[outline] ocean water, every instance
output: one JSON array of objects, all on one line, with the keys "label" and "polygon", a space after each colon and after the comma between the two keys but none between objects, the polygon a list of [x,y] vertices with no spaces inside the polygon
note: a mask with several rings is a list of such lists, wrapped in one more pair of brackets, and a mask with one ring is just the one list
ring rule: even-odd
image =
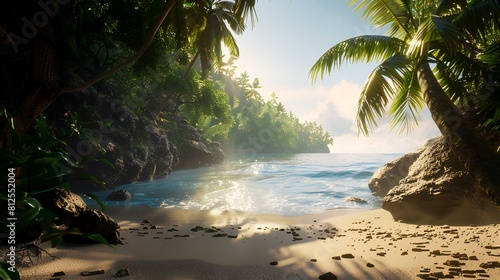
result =
[{"label": "ocean water", "polygon": [[[178,208],[194,210],[236,210],[257,213],[270,213],[288,216],[322,212],[328,209],[341,208],[380,208],[382,199],[372,196],[367,184],[373,174],[378,168],[400,156],[399,154],[295,154],[291,155],[230,156],[224,164],[195,169],[174,171],[169,176],[151,181],[130,184],[113,188],[129,190],[133,197],[130,201],[123,202],[105,201],[109,205],[146,205],[151,207]],[[353,196],[366,200],[365,204],[345,201],[347,196]],[[112,190],[94,193],[103,201]]]}]

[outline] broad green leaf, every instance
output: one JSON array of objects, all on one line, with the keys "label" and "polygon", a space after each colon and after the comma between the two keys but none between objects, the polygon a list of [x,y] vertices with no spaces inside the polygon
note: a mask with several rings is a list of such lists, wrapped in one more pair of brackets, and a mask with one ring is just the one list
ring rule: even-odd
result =
[{"label": "broad green leaf", "polygon": [[106,205],[101,201],[100,200],[98,197],[90,193],[83,193],[83,195],[84,195],[95,201],[96,201],[96,202],[100,207],[102,212],[103,210],[103,213],[106,209]]}]

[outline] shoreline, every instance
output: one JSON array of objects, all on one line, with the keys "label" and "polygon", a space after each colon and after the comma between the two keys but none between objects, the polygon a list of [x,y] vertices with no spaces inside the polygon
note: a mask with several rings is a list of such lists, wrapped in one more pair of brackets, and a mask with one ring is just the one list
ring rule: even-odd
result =
[{"label": "shoreline", "polygon": [[[104,270],[104,274],[86,277],[84,279],[111,279],[119,269],[126,268],[130,275],[121,279],[316,279],[321,275],[331,272],[341,279],[416,279],[418,274],[439,275],[454,273],[472,272],[477,278],[500,279],[500,268],[480,268],[481,263],[500,261],[500,225],[476,226],[438,226],[405,224],[394,221],[390,213],[382,209],[338,209],[328,210],[323,213],[288,216],[227,211],[222,212],[151,208],[138,206],[116,207],[111,206],[105,211],[119,223],[124,245],[117,245],[112,248],[99,244],[83,246],[64,243],[56,248],[42,247],[58,259],[45,255],[35,266],[19,268],[21,279],[50,279],[55,272],[64,271],[65,275],[59,279],[81,279],[80,272]],[[462,260],[453,257],[454,252],[461,254]]]}]

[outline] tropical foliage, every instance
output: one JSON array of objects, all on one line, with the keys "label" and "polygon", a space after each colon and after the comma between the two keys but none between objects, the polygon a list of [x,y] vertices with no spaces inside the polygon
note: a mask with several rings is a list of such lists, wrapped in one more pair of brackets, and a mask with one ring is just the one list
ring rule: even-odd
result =
[{"label": "tropical foliage", "polygon": [[[0,148],[0,161],[2,182],[8,182],[8,185],[0,185],[1,190],[0,197],[1,215],[0,224],[2,244],[9,244],[15,247],[17,252],[28,244],[39,241],[44,242],[50,241],[53,247],[62,242],[62,236],[68,234],[78,234],[105,244],[109,244],[100,234],[83,234],[76,229],[68,230],[57,226],[58,217],[51,211],[43,207],[34,196],[58,188],[69,190],[67,178],[80,164],[69,159],[68,152],[64,149],[65,141],[55,135],[48,125],[43,116],[36,120],[35,128],[36,133],[32,135],[18,135],[12,126],[12,145],[10,149]],[[1,279],[19,279],[18,273],[9,269],[7,265],[1,263],[4,271],[0,271]],[[10,218],[16,218],[15,223],[16,234],[15,239],[7,241],[11,230],[8,226],[11,222]],[[67,137],[77,131],[77,124],[67,129],[60,128]],[[97,181],[94,177],[88,175],[81,179]],[[12,123],[12,118],[4,111],[3,113]],[[98,205],[104,206],[99,200]],[[92,198],[96,197],[88,194]]]}]

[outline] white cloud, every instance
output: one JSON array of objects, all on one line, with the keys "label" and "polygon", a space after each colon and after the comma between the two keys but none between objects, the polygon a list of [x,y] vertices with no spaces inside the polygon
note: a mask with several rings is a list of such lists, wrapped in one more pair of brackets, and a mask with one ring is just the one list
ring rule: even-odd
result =
[{"label": "white cloud", "polygon": [[402,153],[412,151],[422,145],[429,139],[439,135],[439,131],[434,124],[428,111],[424,110],[418,126],[409,134],[399,134],[395,131],[390,131],[389,118],[385,118],[379,121],[379,127],[370,133],[370,137],[359,136],[354,122],[356,115],[358,98],[362,89],[361,85],[342,80],[339,84],[329,87],[319,86],[289,90],[276,90],[280,101],[301,120],[315,121],[323,126],[334,138],[334,144],[329,150],[338,153]]}]

